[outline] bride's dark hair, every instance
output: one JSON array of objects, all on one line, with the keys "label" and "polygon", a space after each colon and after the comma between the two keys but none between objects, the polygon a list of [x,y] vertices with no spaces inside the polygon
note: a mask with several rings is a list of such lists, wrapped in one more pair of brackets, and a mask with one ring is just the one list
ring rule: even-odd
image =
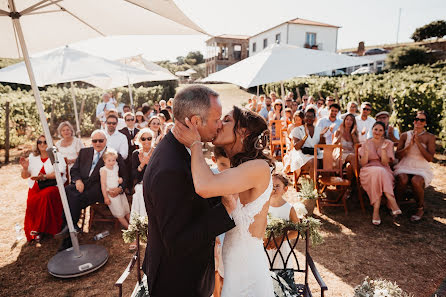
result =
[{"label": "bride's dark hair", "polygon": [[238,107],[234,106],[233,111],[234,126],[233,131],[235,138],[237,137],[237,130],[246,129],[246,136],[243,140],[243,150],[235,155],[230,159],[232,167],[235,167],[247,161],[258,159],[263,159],[272,167],[274,167],[274,163],[270,157],[263,152],[263,151],[266,146],[269,132],[267,124],[263,117],[256,113],[246,109],[242,109]]}]

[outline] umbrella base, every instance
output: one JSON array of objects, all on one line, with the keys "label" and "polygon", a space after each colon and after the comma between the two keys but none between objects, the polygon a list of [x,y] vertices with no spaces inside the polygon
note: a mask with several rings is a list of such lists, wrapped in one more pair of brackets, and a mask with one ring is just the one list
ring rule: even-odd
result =
[{"label": "umbrella base", "polygon": [[47,265],[49,273],[55,277],[64,278],[72,278],[88,274],[102,267],[108,261],[108,253],[105,247],[97,245],[84,245],[80,246],[80,257],[76,257],[72,247],[60,252],[51,258]]}]

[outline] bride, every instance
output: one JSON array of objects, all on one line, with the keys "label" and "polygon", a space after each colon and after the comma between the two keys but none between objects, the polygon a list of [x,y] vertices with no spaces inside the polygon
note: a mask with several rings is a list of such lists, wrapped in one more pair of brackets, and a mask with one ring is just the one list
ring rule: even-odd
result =
[{"label": "bride", "polygon": [[267,124],[261,116],[253,112],[234,106],[233,110],[224,116],[221,129],[213,142],[214,145],[222,146],[230,159],[232,168],[214,175],[207,164],[202,151],[201,139],[197,129],[188,119],[185,120],[187,127],[177,121],[173,132],[178,140],[191,150],[191,167],[194,185],[196,193],[205,198],[220,196],[228,196],[236,193],[237,198],[235,210],[231,214],[237,226],[226,233],[223,248],[223,261],[225,269],[225,277],[221,297],[274,297],[272,281],[269,271],[267,258],[264,251],[262,238],[266,229],[270,195],[273,187],[271,173],[273,163],[269,157],[263,153],[263,146],[266,142]]}]

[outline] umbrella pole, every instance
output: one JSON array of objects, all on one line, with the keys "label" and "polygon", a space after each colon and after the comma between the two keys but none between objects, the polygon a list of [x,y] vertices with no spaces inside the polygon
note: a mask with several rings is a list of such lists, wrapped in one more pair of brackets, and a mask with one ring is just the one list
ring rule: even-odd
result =
[{"label": "umbrella pole", "polygon": [[257,87],[257,98],[259,95],[259,84]]},{"label": "umbrella pole", "polygon": [[74,86],[73,82],[69,82],[71,83],[71,89],[73,104],[75,116],[76,124],[77,131],[76,134],[79,138],[81,136],[80,127],[79,117],[78,117],[76,101],[75,95]]}]

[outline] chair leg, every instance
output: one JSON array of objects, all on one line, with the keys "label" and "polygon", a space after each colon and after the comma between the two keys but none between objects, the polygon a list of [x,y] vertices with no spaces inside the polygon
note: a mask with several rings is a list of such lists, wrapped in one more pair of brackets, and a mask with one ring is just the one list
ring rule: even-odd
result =
[{"label": "chair leg", "polygon": [[320,198],[319,198],[316,200],[317,208],[320,214],[322,214],[321,207],[321,205]]},{"label": "chair leg", "polygon": [[363,200],[362,189],[360,185],[358,185],[358,197],[363,214],[364,212],[365,214],[365,208]]},{"label": "chair leg", "polygon": [[94,210],[92,206],[90,206],[90,213],[88,227],[89,232],[91,229],[92,224],[93,222],[94,214]]}]

